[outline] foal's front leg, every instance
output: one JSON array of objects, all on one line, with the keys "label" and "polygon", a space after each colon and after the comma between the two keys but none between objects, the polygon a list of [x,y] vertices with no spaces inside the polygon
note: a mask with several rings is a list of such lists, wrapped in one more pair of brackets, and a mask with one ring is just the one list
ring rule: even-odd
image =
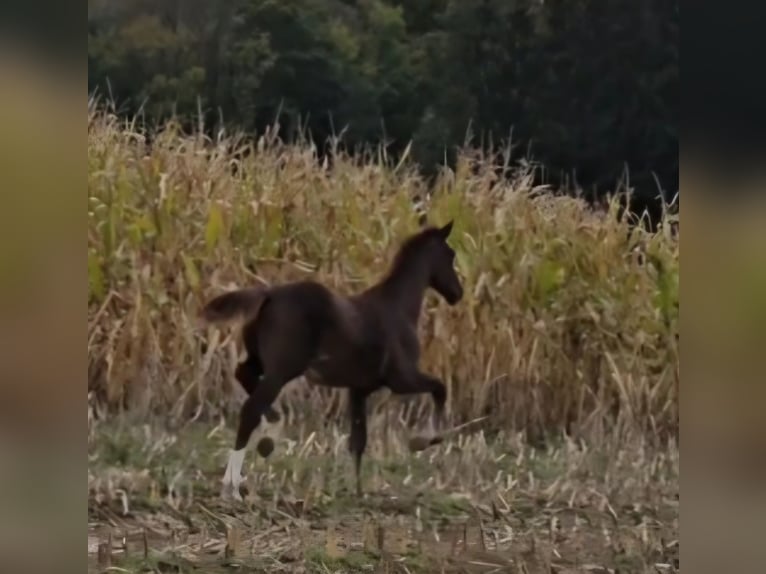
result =
[{"label": "foal's front leg", "polygon": [[418,373],[424,386],[428,389],[424,392],[429,392],[432,396],[434,404],[434,410],[433,415],[430,421],[430,433],[432,437],[438,436],[444,431],[445,423],[445,414],[444,414],[447,395],[446,386],[440,379],[424,373]]},{"label": "foal's front leg", "polygon": [[361,462],[367,441],[366,410],[366,403],[367,393],[356,389],[349,389],[351,427],[349,439],[349,449],[354,459],[357,496],[362,497],[361,478]]},{"label": "foal's front leg", "polygon": [[444,430],[444,413],[447,395],[446,387],[442,381],[435,377],[414,369],[407,371],[402,369],[391,373],[385,384],[394,394],[406,394],[431,393],[434,403],[434,413],[430,423],[432,436],[436,436]]},{"label": "foal's front leg", "polygon": [[443,431],[444,423],[444,413],[447,395],[446,387],[441,380],[418,369],[417,364],[419,353],[417,340],[414,331],[409,331],[409,338],[395,339],[389,342],[386,349],[389,354],[387,365],[383,375],[384,383],[393,393],[402,394],[431,393],[434,403],[434,412],[430,422],[432,438]]}]

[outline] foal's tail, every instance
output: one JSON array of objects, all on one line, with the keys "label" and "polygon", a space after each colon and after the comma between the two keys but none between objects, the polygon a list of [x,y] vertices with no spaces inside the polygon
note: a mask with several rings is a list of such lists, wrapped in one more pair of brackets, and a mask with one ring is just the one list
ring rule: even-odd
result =
[{"label": "foal's tail", "polygon": [[264,287],[254,287],[227,292],[212,299],[204,306],[200,314],[202,321],[213,324],[229,323],[239,318],[250,319],[257,315],[267,296],[268,289]]}]

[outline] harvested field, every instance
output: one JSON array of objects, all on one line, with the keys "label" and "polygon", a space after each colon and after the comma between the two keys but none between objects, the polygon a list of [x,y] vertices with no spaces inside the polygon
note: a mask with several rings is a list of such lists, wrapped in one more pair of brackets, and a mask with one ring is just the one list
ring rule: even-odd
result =
[{"label": "harvested field", "polygon": [[659,452],[637,442],[604,444],[593,450],[568,440],[535,450],[514,434],[487,437],[481,432],[467,432],[446,443],[417,454],[408,452],[403,428],[382,432],[383,421],[378,419],[370,456],[364,465],[365,497],[360,501],[355,497],[351,460],[346,451],[346,435],[336,427],[279,437],[276,451],[265,461],[248,452],[244,503],[222,502],[218,496],[223,464],[233,434],[230,429],[194,423],[173,432],[158,426],[114,421],[99,429],[91,451],[89,478],[89,557],[93,573],[110,565],[132,572],[452,572],[676,572],[678,567],[678,452],[673,446]]}]

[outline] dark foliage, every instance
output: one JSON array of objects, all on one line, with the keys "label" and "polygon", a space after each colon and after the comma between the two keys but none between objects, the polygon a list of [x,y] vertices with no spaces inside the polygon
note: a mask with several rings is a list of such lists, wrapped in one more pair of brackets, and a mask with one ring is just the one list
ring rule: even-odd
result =
[{"label": "dark foliage", "polygon": [[678,191],[679,48],[680,4],[679,0],[231,0],[212,2],[204,0],[92,0],[89,4],[89,85],[117,103],[122,114],[142,112],[150,125],[174,113],[196,124],[201,111],[208,129],[218,129],[221,122],[244,130],[261,130],[279,117],[281,136],[288,139],[308,133],[322,148],[334,134],[349,148],[384,143],[393,159],[413,140],[412,153],[426,174],[431,172],[471,136],[470,144],[487,148],[513,144],[515,158],[531,155],[546,167],[545,180],[556,185],[576,185],[597,197],[626,180],[645,204],[658,195],[658,184],[669,199]]}]

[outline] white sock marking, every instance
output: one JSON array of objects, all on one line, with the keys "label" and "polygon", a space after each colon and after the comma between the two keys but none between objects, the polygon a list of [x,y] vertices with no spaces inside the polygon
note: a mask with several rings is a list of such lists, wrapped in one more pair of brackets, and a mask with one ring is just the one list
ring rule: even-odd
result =
[{"label": "white sock marking", "polygon": [[[233,497],[237,500],[242,500],[241,496],[239,492],[239,487],[243,481],[241,474],[245,455],[246,448],[239,450],[230,450],[228,461],[222,481],[224,487],[222,497],[226,493],[227,487],[231,487]],[[284,415],[280,415],[280,421],[274,424],[267,421],[264,415],[257,429],[254,430],[248,442],[250,444],[257,444],[261,437],[268,436],[267,427],[275,427],[279,432],[284,422]]]},{"label": "white sock marking", "polygon": [[223,484],[231,484],[235,492],[242,481],[241,472],[244,460],[245,449],[239,450],[231,450],[229,456],[223,480]]},{"label": "white sock marking", "polygon": [[245,448],[238,451],[231,451],[230,456],[230,460],[232,465],[231,470],[231,474],[232,484],[237,488],[242,481],[241,472],[244,460]]}]

